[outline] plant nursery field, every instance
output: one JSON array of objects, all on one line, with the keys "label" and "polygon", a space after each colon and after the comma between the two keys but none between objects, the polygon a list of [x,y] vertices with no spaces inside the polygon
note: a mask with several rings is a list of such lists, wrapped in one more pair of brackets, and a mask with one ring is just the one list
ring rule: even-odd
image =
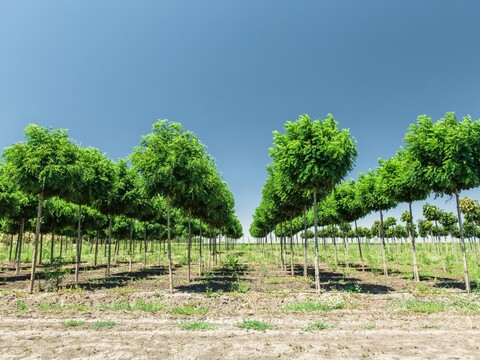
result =
[{"label": "plant nursery field", "polygon": [[322,294],[316,295],[313,273],[304,279],[302,269],[296,264],[293,275],[264,256],[257,245],[242,245],[199,274],[198,266],[192,265],[192,282],[186,282],[187,266],[175,261],[174,293],[170,294],[167,268],[163,266],[142,266],[119,261],[112,269],[110,277],[105,277],[105,267],[83,264],[79,285],[73,286],[73,266],[65,265],[65,276],[58,291],[47,291],[47,279],[37,280],[38,289],[32,294],[28,294],[29,267],[23,268],[18,276],[5,261],[0,278],[0,351],[2,359],[168,359],[276,359],[343,358],[476,359],[479,353],[480,303],[477,293],[467,294],[462,290],[462,277],[441,276],[441,267],[428,269],[429,274],[417,286],[405,272],[397,271],[386,277],[367,266],[364,271],[354,264],[348,268],[323,265],[321,269]]}]

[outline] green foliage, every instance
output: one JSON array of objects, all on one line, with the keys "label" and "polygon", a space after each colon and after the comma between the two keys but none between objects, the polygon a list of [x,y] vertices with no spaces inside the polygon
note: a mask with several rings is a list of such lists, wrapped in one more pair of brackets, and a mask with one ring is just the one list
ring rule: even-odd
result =
[{"label": "green foliage", "polygon": [[417,124],[411,125],[405,139],[406,147],[414,160],[414,172],[423,184],[428,184],[428,188],[439,194],[445,194],[449,195],[478,186],[480,182],[480,121],[472,121],[470,117],[464,117],[462,121],[457,121],[454,112],[447,112],[445,117],[433,123],[431,118],[421,114],[417,119]]},{"label": "green foliage", "polygon": [[199,307],[189,304],[186,305],[182,307],[174,307],[171,311],[172,314],[179,315],[186,315],[190,316],[195,315],[203,315],[207,313],[208,312],[208,308],[204,307]]},{"label": "green foliage", "polygon": [[213,330],[214,326],[204,321],[184,321],[178,324],[180,329],[190,331],[204,331]]},{"label": "green foliage", "polygon": [[317,321],[308,325],[305,330],[310,332],[315,331],[319,331],[326,330],[334,326],[321,320],[319,321]]},{"label": "green foliage", "polygon": [[271,324],[258,320],[244,320],[241,322],[237,323],[237,327],[247,330],[253,330],[265,332],[265,331],[273,329],[273,327]]},{"label": "green foliage", "polygon": [[118,323],[114,321],[110,320],[100,320],[102,321],[97,321],[93,324],[93,328],[97,330],[114,327],[114,326],[118,325]]},{"label": "green foliage", "polygon": [[274,143],[269,155],[273,158],[275,170],[288,177],[290,182],[303,189],[318,189],[320,193],[325,194],[332,190],[335,185],[352,169],[357,152],[354,141],[351,139],[349,131],[345,129],[341,131],[338,130],[338,124],[330,113],[325,120],[318,119],[313,121],[306,115],[302,115],[295,122],[287,121],[285,125],[285,135],[274,130]]},{"label": "green foliage", "polygon": [[64,325],[66,327],[76,327],[81,326],[85,324],[85,321],[83,320],[65,320],[67,321],[62,321],[62,325]]},{"label": "green foliage", "polygon": [[284,306],[284,310],[287,312],[313,312],[322,311],[327,312],[333,310],[346,308],[346,302],[342,297],[338,296],[332,296],[328,297],[322,301],[317,302],[309,301],[290,304]]}]

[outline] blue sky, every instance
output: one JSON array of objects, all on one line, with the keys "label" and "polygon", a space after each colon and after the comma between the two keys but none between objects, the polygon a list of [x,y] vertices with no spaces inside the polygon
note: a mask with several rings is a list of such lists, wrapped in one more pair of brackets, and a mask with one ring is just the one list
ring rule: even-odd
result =
[{"label": "blue sky", "polygon": [[[273,130],[282,130],[284,122],[306,112],[313,118],[324,118],[329,112],[356,138],[359,154],[355,169],[349,176],[356,178],[359,172],[376,167],[378,157],[389,158],[400,148],[409,124],[424,113],[438,120],[446,111],[455,111],[459,118],[469,113],[474,119],[480,118],[480,1],[393,1],[383,0],[349,1],[225,0],[181,1],[0,1],[0,149],[22,139],[25,125],[32,122],[47,126],[69,129],[69,135],[83,146],[96,146],[113,159],[127,156],[143,135],[149,133],[153,122],[163,118],[179,122],[198,136],[215,158],[219,169],[235,196],[237,212],[246,232],[254,209],[260,202]],[[437,199],[439,206],[449,208],[453,204]],[[479,199],[477,189],[467,194]]]}]

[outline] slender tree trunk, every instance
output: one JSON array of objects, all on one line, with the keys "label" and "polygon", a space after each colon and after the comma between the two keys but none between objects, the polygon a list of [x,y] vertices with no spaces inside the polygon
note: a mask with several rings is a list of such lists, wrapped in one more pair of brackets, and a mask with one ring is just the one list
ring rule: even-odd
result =
[{"label": "slender tree trunk", "polygon": [[129,269],[130,273],[132,271],[133,253],[133,219],[130,224],[129,244]]},{"label": "slender tree trunk", "polygon": [[54,260],[54,242],[56,229],[54,226],[53,228],[51,240],[50,258],[50,264],[53,264]]},{"label": "slender tree trunk", "polygon": [[409,202],[409,208],[411,223],[406,225],[409,227],[409,231],[412,248],[413,263],[414,281],[419,283],[420,279],[418,267],[417,256],[415,237],[413,231],[413,219],[412,208],[412,204],[413,203]]},{"label": "slender tree trunk", "polygon": [[62,234],[60,237],[60,247],[59,256],[61,260],[63,257],[63,241],[64,243],[63,239],[64,237]]},{"label": "slender tree trunk", "polygon": [[81,243],[82,239],[81,228],[81,205],[79,205],[78,212],[77,233],[76,254],[75,278],[75,284],[78,284],[79,280],[79,273],[81,257]]},{"label": "slender tree trunk", "polygon": [[361,263],[362,271],[366,270],[365,269],[364,266],[364,262],[362,250],[360,237],[358,233],[357,220],[355,220],[354,223],[355,229],[355,233],[357,237],[357,241],[359,253]]},{"label": "slender tree trunk", "polygon": [[191,208],[189,212],[188,228],[189,232],[188,234],[187,251],[187,261],[188,265],[187,274],[187,282],[190,283],[191,279],[191,219],[192,217],[191,212]]},{"label": "slender tree trunk", "polygon": [[318,236],[318,215],[317,210],[318,212],[317,205],[317,190],[315,187],[313,190],[313,196],[314,218],[314,231],[315,253],[315,279],[316,293],[319,294],[321,290],[320,283],[319,259]]},{"label": "slender tree trunk", "polygon": [[455,193],[457,210],[459,224],[460,234],[460,242],[463,260],[464,271],[466,290],[467,294],[471,292],[470,282],[469,280],[468,265],[466,255],[465,245],[464,238],[464,234],[462,220],[459,203],[459,194],[458,189]]},{"label": "slender tree trunk", "polygon": [[95,240],[95,245],[94,262],[95,269],[98,263],[98,256],[99,238],[99,232],[97,229]]},{"label": "slender tree trunk", "polygon": [[169,290],[170,294],[173,294],[173,273],[172,266],[173,268],[171,249],[171,237],[170,218],[171,214],[170,213],[171,211],[170,206],[171,206],[170,202],[170,198],[171,197],[167,196],[167,230],[168,238],[167,236],[168,242],[168,257],[169,279]]},{"label": "slender tree trunk", "polygon": [[[284,252],[283,239],[283,235],[281,232],[280,237],[280,259],[282,272],[283,271],[285,267]],[[282,224],[280,224],[280,230],[282,233]]]},{"label": "slender tree trunk", "polygon": [[39,265],[42,265],[43,259],[43,233],[41,233],[40,236],[40,246],[38,262]]},{"label": "slender tree trunk", "polygon": [[305,204],[304,209],[304,244],[303,242],[304,248],[304,255],[303,253],[304,261],[304,268],[303,270],[304,278],[307,278],[308,274],[308,266],[307,261],[308,249],[308,245],[307,226],[307,221],[306,217],[307,209]]},{"label": "slender tree trunk", "polygon": [[291,271],[291,275],[293,276],[295,275],[294,270],[294,260],[293,241],[293,229],[292,216],[290,216],[290,249]]},{"label": "slender tree trunk", "polygon": [[38,245],[40,235],[41,225],[41,221],[43,202],[43,192],[41,192],[39,196],[38,213],[37,211],[36,227],[34,245],[32,264],[31,276],[30,283],[30,293],[33,293],[34,289],[34,284],[36,272],[36,265]]},{"label": "slender tree trunk", "polygon": [[345,262],[346,268],[349,268],[349,257],[348,248],[347,239],[345,231],[343,231],[343,240],[344,246]]},{"label": "slender tree trunk", "polygon": [[381,209],[380,211],[380,231],[382,246],[383,265],[384,269],[384,275],[387,276],[388,276],[387,260],[386,250],[385,237],[383,223],[383,213]]},{"label": "slender tree trunk", "polygon": [[147,265],[147,224],[145,221],[144,226],[144,240],[143,238],[144,244],[143,254],[144,256],[144,267],[148,266]]},{"label": "slender tree trunk", "polygon": [[109,215],[109,228],[108,233],[107,244],[106,244],[108,248],[106,248],[107,252],[107,261],[106,276],[108,277],[110,276],[111,258],[111,250],[112,232],[112,228],[113,216],[111,215]]},{"label": "slender tree trunk", "polygon": [[338,267],[338,256],[337,247],[336,238],[334,234],[332,237],[332,239],[334,250],[334,257],[335,267]]},{"label": "slender tree trunk", "polygon": [[9,248],[9,263],[12,259],[13,245],[14,238],[14,236],[12,233],[10,237]]},{"label": "slender tree trunk", "polygon": [[23,239],[24,233],[25,224],[25,220],[23,217],[21,221],[20,231],[19,233],[17,245],[18,249],[16,260],[16,274],[18,277],[19,273],[21,264],[22,246]]}]

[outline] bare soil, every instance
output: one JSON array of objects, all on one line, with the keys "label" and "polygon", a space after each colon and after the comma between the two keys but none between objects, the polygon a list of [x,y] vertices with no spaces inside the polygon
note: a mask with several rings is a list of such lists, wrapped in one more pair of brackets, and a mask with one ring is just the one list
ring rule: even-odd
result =
[{"label": "bare soil", "polygon": [[[0,275],[0,359],[7,359],[293,359],[371,358],[376,359],[478,359],[480,355],[480,312],[458,308],[429,313],[407,310],[398,305],[408,300],[437,301],[479,301],[474,295],[466,295],[456,285],[456,279],[448,279],[451,286],[447,289],[438,287],[438,281],[425,281],[426,286],[418,288],[409,280],[398,275],[387,278],[353,269],[346,271],[322,271],[323,294],[315,294],[313,282],[299,275],[294,277],[274,266],[246,265],[231,269],[218,269],[203,277],[194,277],[189,284],[186,280],[186,266],[178,266],[175,271],[175,293],[168,295],[168,274],[163,267],[143,268],[135,267],[130,272],[127,264],[119,264],[113,270],[111,277],[105,279],[105,269],[101,267],[83,269],[80,287],[73,287],[71,273],[64,281],[65,286],[57,292],[38,291],[33,294],[27,294],[28,269],[24,269],[17,278],[8,267]],[[310,311],[290,311],[285,306],[308,302],[342,303],[339,309]],[[244,320],[260,320],[273,327],[265,331],[243,329],[238,326]],[[192,320],[202,321],[212,326],[208,331],[184,330],[179,325]],[[133,306],[139,302],[158,306],[154,309],[125,308],[125,303]],[[308,328],[319,321],[327,326],[322,330]],[[37,283],[43,291],[47,286],[44,279]],[[99,327],[102,321],[111,321],[110,327]],[[177,308],[186,309],[187,315],[178,314]],[[79,321],[78,326],[72,326],[71,320]],[[198,275],[198,268],[192,268],[192,273]]]}]

